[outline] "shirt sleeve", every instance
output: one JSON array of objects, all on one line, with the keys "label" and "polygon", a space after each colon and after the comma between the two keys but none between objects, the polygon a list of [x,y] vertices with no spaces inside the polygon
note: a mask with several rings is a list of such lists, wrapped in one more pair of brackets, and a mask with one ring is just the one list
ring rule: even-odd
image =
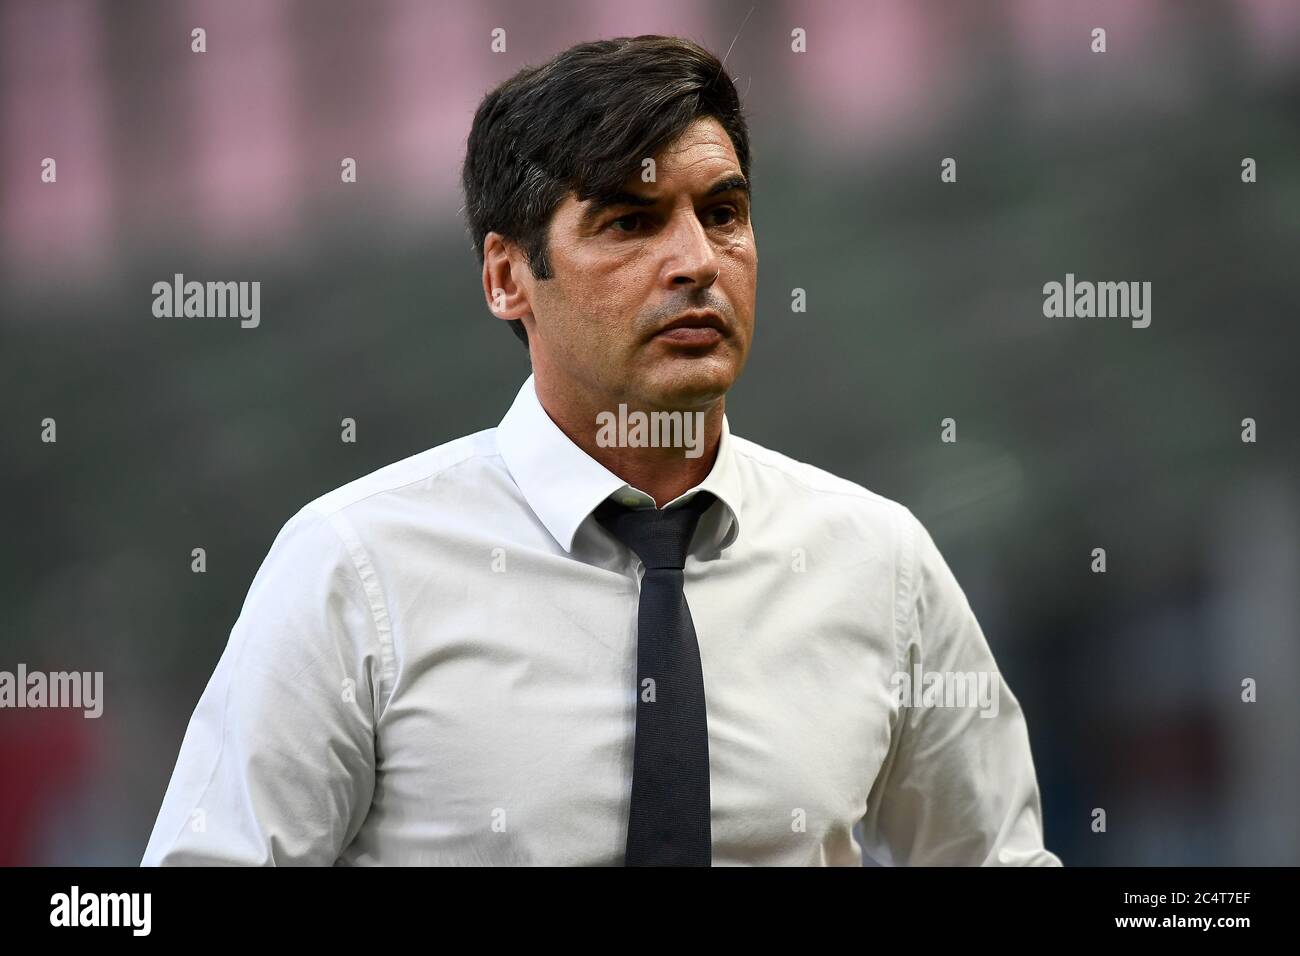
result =
[{"label": "shirt sleeve", "polygon": [[354,836],[368,812],[374,789],[376,700],[381,671],[377,630],[357,564],[330,517],[305,507],[282,528],[255,577],[226,646],[188,724],[171,779],[141,865],[332,865]]},{"label": "shirt sleeve", "polygon": [[[884,865],[1001,866],[1061,866],[1060,859],[1044,848],[1040,800],[1025,718],[1019,703],[998,673],[991,650],[965,596],[926,528],[905,508],[896,611],[898,666],[891,692],[897,692],[887,756],[869,794],[867,811],[861,825],[867,855]],[[983,680],[984,692],[971,693]]]}]

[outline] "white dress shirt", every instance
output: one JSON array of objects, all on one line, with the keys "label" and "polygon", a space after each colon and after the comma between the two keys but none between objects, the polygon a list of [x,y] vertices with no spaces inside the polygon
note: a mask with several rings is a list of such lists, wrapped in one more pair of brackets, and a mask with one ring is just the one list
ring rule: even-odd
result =
[{"label": "white dress shirt", "polygon": [[[257,574],[222,655],[194,713],[142,863],[146,864],[621,865],[624,853],[634,759],[639,560],[590,516],[605,498],[655,505],[572,443],[541,408],[530,376],[500,424],[384,467],[312,501],[284,525]],[[731,434],[725,416],[718,455],[707,478],[676,501],[707,489],[719,499],[703,517],[684,567],[685,592],[700,646],[707,704],[713,858],[715,865],[862,865],[862,849],[881,864],[1060,865],[1043,846],[1040,803],[1025,722],[1016,698],[1002,685],[997,713],[903,697],[894,674],[997,672],[990,649],[966,599],[924,527],[905,506]]]}]

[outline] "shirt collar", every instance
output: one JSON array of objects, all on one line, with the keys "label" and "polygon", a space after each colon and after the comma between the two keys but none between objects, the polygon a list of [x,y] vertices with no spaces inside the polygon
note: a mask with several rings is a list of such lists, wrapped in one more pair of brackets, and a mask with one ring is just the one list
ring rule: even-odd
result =
[{"label": "shirt collar", "polygon": [[[633,499],[640,505],[653,506],[653,499],[625,482],[583,451],[551,419],[536,396],[534,375],[530,374],[497,429],[497,446],[509,472],[532,510],[566,553],[571,551],[576,534],[583,521],[607,498],[614,497],[624,504]],[[719,449],[712,469],[702,482],[669,503],[668,507],[685,502],[700,491],[711,491],[723,504],[717,542],[718,549],[730,546],[738,536],[741,507],[741,486],[734,456],[728,422],[724,412]]]}]

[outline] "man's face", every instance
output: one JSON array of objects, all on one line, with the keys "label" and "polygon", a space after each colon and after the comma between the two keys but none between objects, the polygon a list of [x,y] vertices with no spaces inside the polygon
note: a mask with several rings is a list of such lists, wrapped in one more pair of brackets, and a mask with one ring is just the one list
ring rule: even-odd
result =
[{"label": "man's face", "polygon": [[[526,321],[534,370],[550,392],[598,402],[623,401],[642,408],[687,409],[709,405],[729,391],[744,365],[753,333],[757,264],[748,193],[732,143],[716,118],[699,119],[656,157],[655,182],[644,182],[639,173],[624,183],[625,196],[611,205],[578,201],[572,192],[557,208],[549,225],[549,255],[553,278],[539,282],[522,269],[532,318]],[[721,329],[695,327],[669,333],[662,330],[689,310],[713,312]]]}]

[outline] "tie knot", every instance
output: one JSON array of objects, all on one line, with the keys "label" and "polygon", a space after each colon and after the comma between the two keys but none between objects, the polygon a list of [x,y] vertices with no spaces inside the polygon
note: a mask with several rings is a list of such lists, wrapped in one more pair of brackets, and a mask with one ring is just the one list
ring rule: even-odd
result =
[{"label": "tie knot", "polygon": [[630,508],[607,499],[595,511],[596,520],[639,557],[647,570],[654,568],[683,569],[686,555],[700,518],[715,499],[711,493],[701,490],[685,503],[665,510],[647,508],[639,509]]}]

